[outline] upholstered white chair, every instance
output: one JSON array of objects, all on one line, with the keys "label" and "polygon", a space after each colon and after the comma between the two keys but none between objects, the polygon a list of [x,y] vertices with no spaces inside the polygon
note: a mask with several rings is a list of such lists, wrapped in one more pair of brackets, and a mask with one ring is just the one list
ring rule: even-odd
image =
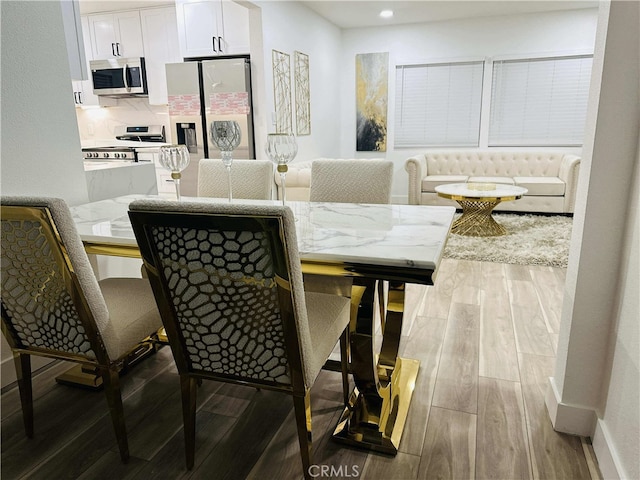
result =
[{"label": "upholstered white chair", "polygon": [[296,238],[295,222],[292,211],[286,206],[259,206],[238,204],[141,200],[131,203],[129,214],[180,375],[186,448],[186,464],[189,469],[194,465],[196,397],[196,385],[199,380],[209,379],[280,391],[292,395],[305,479],[310,477],[309,468],[312,464],[310,390],[317,376],[350,320],[350,299],[336,295],[305,292]]},{"label": "upholstered white chair", "polygon": [[109,278],[98,282],[92,269],[66,203],[62,199],[23,197],[1,197],[1,257],[2,261],[1,282],[2,330],[13,352],[21,401],[26,434],[33,438],[33,409],[30,355],[37,355],[75,362],[94,369],[101,374],[108,405],[122,460],[126,462],[130,458],[119,383],[119,371],[127,366],[129,354],[144,342],[149,343],[163,325],[148,281],[134,278]]},{"label": "upholstered white chair", "polygon": [[312,162],[311,170],[310,201],[317,202],[359,203],[381,204],[390,203],[393,177],[393,161],[381,159],[319,159]]},{"label": "upholstered white chair", "polygon": [[[241,160],[234,160],[231,169],[232,193],[233,198],[252,199],[271,199],[273,186],[273,163],[268,160]],[[202,159],[199,163],[197,196],[224,198],[228,198],[228,178],[226,168],[220,159]]]}]

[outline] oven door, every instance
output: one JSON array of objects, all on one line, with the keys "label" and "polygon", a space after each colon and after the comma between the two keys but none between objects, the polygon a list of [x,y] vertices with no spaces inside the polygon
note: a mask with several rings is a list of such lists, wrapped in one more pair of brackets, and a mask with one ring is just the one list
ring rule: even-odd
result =
[{"label": "oven door", "polygon": [[134,59],[120,59],[93,61],[90,63],[92,76],[94,94],[106,96],[135,96],[147,95],[146,75],[144,63],[144,59],[140,58]]}]

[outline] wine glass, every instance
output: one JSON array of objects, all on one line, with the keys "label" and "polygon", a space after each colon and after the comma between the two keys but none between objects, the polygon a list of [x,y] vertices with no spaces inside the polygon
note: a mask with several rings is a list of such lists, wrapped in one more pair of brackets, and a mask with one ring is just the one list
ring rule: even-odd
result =
[{"label": "wine glass", "polygon": [[175,185],[177,199],[179,202],[181,198],[180,191],[180,183],[181,173],[188,165],[190,161],[189,151],[185,145],[170,145],[160,147],[160,152],[159,159],[162,166],[171,172],[171,176]]},{"label": "wine glass", "polygon": [[220,149],[222,161],[227,170],[228,184],[228,189],[229,203],[232,199],[231,166],[233,161],[232,152],[239,145],[241,138],[241,131],[239,123],[235,121],[212,121],[210,129],[210,137],[212,142]]},{"label": "wine glass", "polygon": [[265,147],[265,151],[270,160],[277,165],[277,170],[280,174],[282,191],[282,204],[285,205],[286,187],[286,174],[288,170],[288,163],[295,158],[298,148],[294,134],[288,133],[273,133],[267,135],[267,141]]}]

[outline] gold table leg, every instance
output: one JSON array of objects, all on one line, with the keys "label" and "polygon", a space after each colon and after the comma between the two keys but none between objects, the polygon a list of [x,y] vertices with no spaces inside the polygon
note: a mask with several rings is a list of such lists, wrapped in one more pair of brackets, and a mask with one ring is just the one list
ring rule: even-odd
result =
[{"label": "gold table leg", "polygon": [[367,279],[359,279],[359,286],[354,286],[354,295],[360,296],[358,313],[350,327],[351,369],[356,387],[350,396],[349,403],[343,412],[332,436],[336,441],[394,455],[397,453],[408,412],[419,368],[419,361],[397,357],[403,318],[405,286],[402,282],[390,282],[386,307],[381,312],[383,339],[379,354],[374,353],[375,337],[374,310],[377,306],[375,300],[379,281]]},{"label": "gold table leg", "polygon": [[472,200],[457,200],[462,208],[462,214],[453,224],[451,228],[451,232],[458,235],[475,236],[498,236],[505,235],[507,232],[503,226],[496,222],[492,215],[492,211],[500,202],[500,200],[484,200],[480,201]]}]

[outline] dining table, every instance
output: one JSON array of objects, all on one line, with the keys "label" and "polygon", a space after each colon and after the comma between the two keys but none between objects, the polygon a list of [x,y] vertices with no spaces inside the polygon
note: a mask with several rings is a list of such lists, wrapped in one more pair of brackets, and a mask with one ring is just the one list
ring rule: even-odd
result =
[{"label": "dining table", "polygon": [[[307,278],[323,278],[346,279],[351,282],[352,316],[349,328],[347,354],[354,385],[333,434],[336,441],[393,455],[398,451],[419,369],[419,360],[399,357],[405,301],[405,284],[433,285],[438,271],[455,213],[455,207],[394,204],[363,204],[285,201],[294,214],[299,254],[307,289]],[[71,207],[72,218],[88,254],[141,258],[128,214],[128,205],[135,200],[161,197],[150,195],[127,195]],[[255,200],[233,199],[233,202],[271,205],[280,204],[281,200]],[[226,198],[182,197],[184,201],[211,202],[229,202]]]}]

